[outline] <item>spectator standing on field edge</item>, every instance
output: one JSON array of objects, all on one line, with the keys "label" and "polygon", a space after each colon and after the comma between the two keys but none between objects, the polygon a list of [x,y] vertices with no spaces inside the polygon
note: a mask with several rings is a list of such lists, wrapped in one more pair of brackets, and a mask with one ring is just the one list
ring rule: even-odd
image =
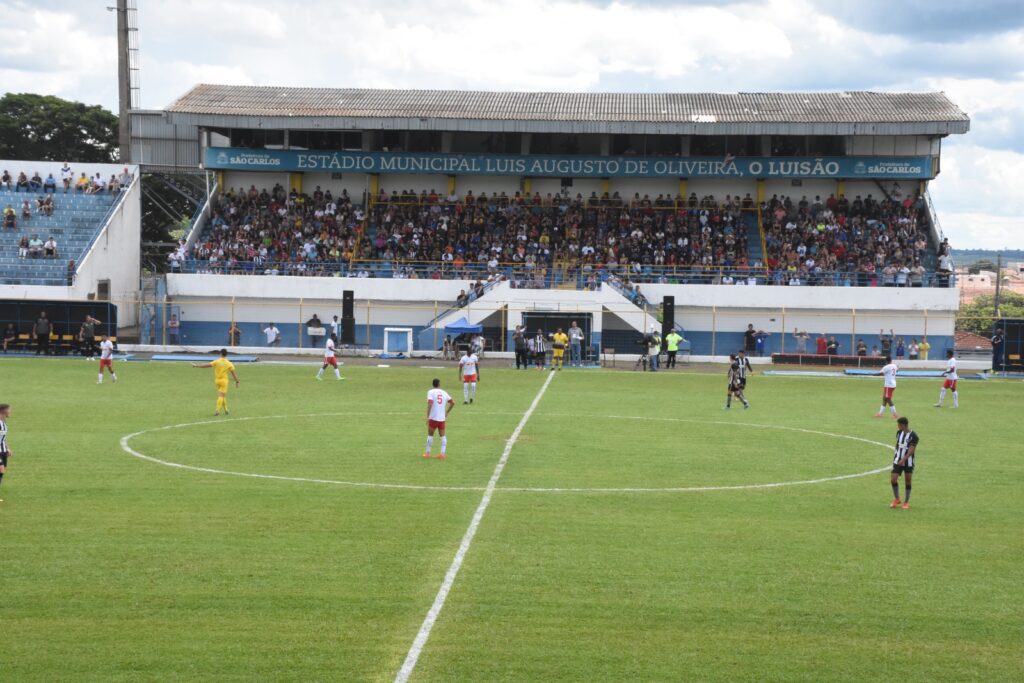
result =
[{"label": "spectator standing on field edge", "polygon": [[263,331],[266,337],[267,346],[280,346],[281,341],[280,330],[271,321],[268,325]]},{"label": "spectator standing on field edge", "polygon": [[581,353],[584,334],[582,329],[578,327],[577,322],[572,320],[568,333],[570,344],[570,362],[572,367],[582,367],[582,357]]},{"label": "spectator standing on field edge", "polygon": [[807,342],[809,339],[809,334],[805,331],[799,331],[794,327],[793,336],[796,342],[796,354],[807,354]]},{"label": "spectator standing on field edge", "polygon": [[820,333],[816,340],[816,351],[817,355],[824,355],[827,353],[827,349],[828,343],[824,333]]},{"label": "spectator standing on field edge", "polygon": [[180,341],[180,322],[178,319],[176,314],[173,314],[168,322],[168,329],[169,345],[178,345]]},{"label": "spectator standing on field edge", "polygon": [[40,315],[40,318],[36,321],[34,329],[37,341],[36,355],[44,354],[49,355],[49,337],[52,330],[52,324],[44,310]]},{"label": "spectator standing on field edge", "polygon": [[744,333],[744,349],[747,353],[749,355],[756,351],[756,344],[757,346],[756,338],[757,332],[754,328],[753,323],[749,324],[747,329]]},{"label": "spectator standing on field edge", "polygon": [[772,334],[759,329],[755,335],[755,340],[756,354],[759,358],[764,356],[766,339]]},{"label": "spectator standing on field edge", "polygon": [[1004,370],[1004,343],[1005,341],[1004,332],[1001,328],[997,328],[991,340],[992,346],[992,370],[995,372]]},{"label": "spectator standing on field edge", "polygon": [[526,334],[521,326],[517,324],[512,338],[515,354],[516,369],[529,369],[528,346]]},{"label": "spectator standing on field edge", "polygon": [[666,368],[676,368],[676,359],[679,343],[684,340],[682,336],[678,334],[674,328],[665,336],[666,351],[667,355]]},{"label": "spectator standing on field edge", "polygon": [[879,339],[882,356],[892,356],[893,332],[891,328],[888,335],[884,335],[884,329],[880,329]]},{"label": "spectator standing on field edge", "polygon": [[928,356],[931,346],[926,337],[923,337],[919,347],[920,360],[926,361],[928,360]]}]

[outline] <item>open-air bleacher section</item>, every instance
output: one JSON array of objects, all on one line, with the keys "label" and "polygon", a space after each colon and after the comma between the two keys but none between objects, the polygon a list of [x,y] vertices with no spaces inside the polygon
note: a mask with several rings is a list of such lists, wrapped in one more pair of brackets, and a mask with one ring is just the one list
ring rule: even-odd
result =
[{"label": "open-air bleacher section", "polygon": [[279,185],[271,190],[228,190],[214,201],[212,219],[189,253],[178,251],[170,256],[172,271],[279,275],[339,275],[371,277],[484,280],[507,279],[516,287],[595,288],[612,273],[633,280],[710,282],[722,272],[734,272],[745,279],[751,272],[764,272],[761,262],[748,263],[748,245],[753,237],[760,252],[756,210],[750,198],[728,197],[721,203],[710,197],[635,196],[627,200],[618,195],[514,194],[444,196],[432,191],[381,191],[366,210],[345,195],[337,197],[319,189],[310,194],[289,193]]},{"label": "open-air bleacher section", "polygon": [[[89,194],[72,189],[65,194],[61,185],[55,192],[34,191],[0,188],[0,206],[9,215],[13,212],[13,221],[5,218],[0,233],[0,284],[37,285],[67,285],[74,274],[76,264],[80,262],[103,226],[108,215],[119,197],[119,193],[106,191]],[[50,209],[40,205],[40,200],[53,203]],[[26,200],[28,204],[27,216],[24,208]]]},{"label": "open-air bleacher section", "polygon": [[901,287],[952,286],[953,276],[948,243],[932,244],[929,239],[928,214],[923,197],[877,199],[869,194],[863,198],[858,194],[851,202],[843,195],[794,201],[788,196],[774,196],[763,206],[762,215],[769,282],[779,285],[881,286]]}]

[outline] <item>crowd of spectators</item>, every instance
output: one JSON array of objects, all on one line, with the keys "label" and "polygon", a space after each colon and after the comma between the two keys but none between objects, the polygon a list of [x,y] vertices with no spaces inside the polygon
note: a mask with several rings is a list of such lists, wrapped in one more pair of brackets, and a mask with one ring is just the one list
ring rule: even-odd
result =
[{"label": "crowd of spectators", "polygon": [[289,192],[280,184],[269,190],[257,190],[253,185],[247,190],[227,190],[214,199],[209,228],[189,251],[182,245],[168,256],[172,271],[180,269],[183,261],[195,259],[201,263],[199,270],[206,272],[248,272],[289,275],[316,275],[336,273],[339,264],[350,263],[364,227],[365,212],[343,191],[338,197],[317,187],[311,194]]},{"label": "crowd of spectators", "polygon": [[749,269],[760,265],[747,263],[747,229],[741,217],[743,209],[753,210],[751,198],[728,197],[721,204],[712,197],[635,196],[628,201],[617,195],[547,194],[440,195],[434,191],[379,192],[366,213],[344,193],[337,197],[318,188],[310,195],[276,186],[271,190],[226,191],[215,200],[210,227],[189,252],[177,251],[170,256],[172,269],[180,268],[183,260],[198,260],[198,271],[302,275],[334,273],[352,264],[350,275],[375,276],[378,264],[387,263],[390,276],[470,279],[508,277],[516,287],[545,286],[553,268],[596,289],[601,271],[640,274],[645,266]]},{"label": "crowd of spectators", "polygon": [[[553,276],[593,289],[614,274],[622,290],[631,291],[636,282],[690,281],[717,284],[748,284],[755,281],[789,285],[828,284],[918,286],[947,283],[952,267],[947,243],[939,246],[937,267],[940,282],[930,282],[927,211],[921,198],[829,197],[825,200],[774,196],[757,208],[750,194],[717,200],[714,196],[611,195],[496,193],[445,195],[432,190],[380,191],[366,210],[344,192],[336,196],[318,187],[308,195],[276,185],[273,189],[227,190],[215,199],[209,228],[190,250],[180,248],[169,256],[174,271],[189,263],[192,271],[303,275],[343,274],[356,277],[510,280],[515,287],[546,287],[554,283]],[[766,251],[765,263],[748,258],[748,230],[761,211]]]},{"label": "crowd of spectators", "polygon": [[56,194],[59,183],[62,187],[65,194],[72,191],[83,194],[115,194],[130,183],[133,176],[126,166],[120,174],[111,174],[108,179],[98,172],[92,177],[83,172],[76,179],[70,165],[65,161],[60,172],[60,181],[51,173],[44,179],[37,170],[30,178],[23,170],[15,177],[6,168],[0,175],[0,189],[31,193]]},{"label": "crowd of spectators", "polygon": [[[795,202],[789,197],[773,196],[762,208],[767,266],[771,283],[792,285],[839,284],[866,286],[920,287],[929,284],[927,212],[923,198],[881,198],[856,196],[852,202],[842,194],[809,201],[806,196]],[[952,268],[948,243],[944,242],[939,249],[938,285],[948,284]]]}]

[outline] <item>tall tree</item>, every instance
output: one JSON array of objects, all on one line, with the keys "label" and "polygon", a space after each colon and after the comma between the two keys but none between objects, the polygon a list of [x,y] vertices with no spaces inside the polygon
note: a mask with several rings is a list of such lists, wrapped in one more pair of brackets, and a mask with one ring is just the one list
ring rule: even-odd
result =
[{"label": "tall tree", "polygon": [[[977,297],[972,303],[961,305],[957,314],[956,329],[974,332],[984,336],[992,334],[995,319],[994,294],[985,294]],[[1000,306],[1000,313],[1002,318],[1024,318],[1024,296],[1011,291],[1003,291]]]},{"label": "tall tree", "polygon": [[118,121],[115,115],[99,106],[69,101],[53,96],[7,93],[0,100],[0,158],[50,161],[113,162],[118,161]]}]

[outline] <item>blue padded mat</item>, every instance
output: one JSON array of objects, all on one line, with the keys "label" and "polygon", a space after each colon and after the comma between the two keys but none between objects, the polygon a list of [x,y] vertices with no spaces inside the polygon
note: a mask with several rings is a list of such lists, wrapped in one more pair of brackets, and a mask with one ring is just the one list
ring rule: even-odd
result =
[{"label": "blue padded mat", "polygon": [[[156,354],[152,356],[150,360],[159,361],[175,361],[198,362],[207,362],[220,356],[218,354],[211,354],[205,355],[190,355],[168,354]],[[248,355],[229,355],[228,359],[235,363],[240,363],[257,362],[259,357]]]}]

